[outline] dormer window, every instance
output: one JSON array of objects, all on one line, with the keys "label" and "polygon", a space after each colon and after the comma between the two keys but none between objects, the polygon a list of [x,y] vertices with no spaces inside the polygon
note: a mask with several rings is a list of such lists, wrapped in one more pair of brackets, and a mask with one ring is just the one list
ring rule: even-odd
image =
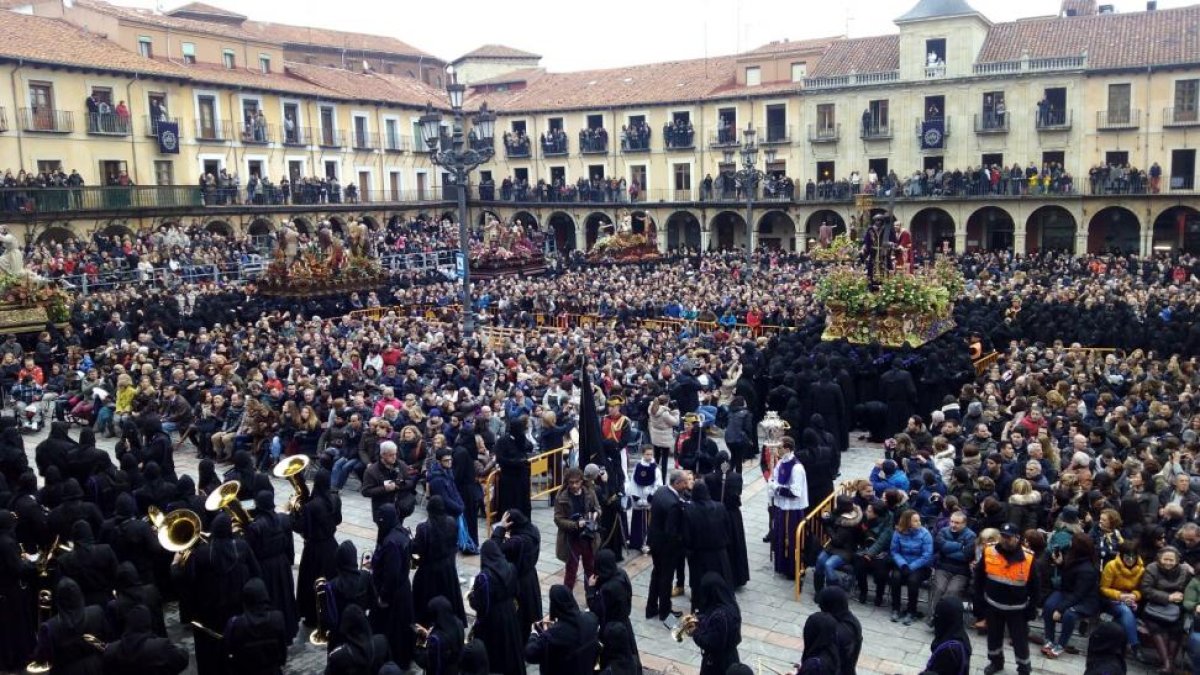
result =
[{"label": "dormer window", "polygon": [[226,69],[232,69],[236,68],[236,56],[234,50],[230,49],[225,49],[223,52],[223,62]]},{"label": "dormer window", "polygon": [[196,64],[196,52],[194,43],[186,42],[181,43],[181,51],[183,62],[186,64]]},{"label": "dormer window", "polygon": [[745,68],[745,78],[747,86],[757,86],[761,84],[761,68],[757,66],[753,66]]},{"label": "dormer window", "polygon": [[926,40],[925,56],[926,70],[926,78],[938,78],[945,77],[946,71],[946,40],[943,38]]}]

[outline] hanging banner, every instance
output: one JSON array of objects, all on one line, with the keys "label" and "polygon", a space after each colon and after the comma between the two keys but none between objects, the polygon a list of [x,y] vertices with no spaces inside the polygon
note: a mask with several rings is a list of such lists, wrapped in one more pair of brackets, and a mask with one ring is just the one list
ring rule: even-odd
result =
[{"label": "hanging banner", "polygon": [[939,118],[925,120],[922,124],[921,144],[923,150],[932,149],[941,149],[944,147],[945,133],[945,122],[944,118]]},{"label": "hanging banner", "polygon": [[179,138],[178,134],[179,130],[177,122],[161,120],[156,123],[156,135],[158,139],[160,154],[179,154]]}]

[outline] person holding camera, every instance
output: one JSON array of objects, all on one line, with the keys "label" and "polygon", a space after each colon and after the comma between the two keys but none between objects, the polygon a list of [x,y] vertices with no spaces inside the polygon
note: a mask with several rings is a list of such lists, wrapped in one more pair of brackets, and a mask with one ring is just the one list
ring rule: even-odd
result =
[{"label": "person holding camera", "polygon": [[574,466],[565,472],[566,489],[560,491],[555,501],[554,518],[558,531],[556,545],[556,557],[566,564],[563,585],[573,590],[580,562],[584,567],[585,580],[594,574],[594,557],[599,543],[597,518],[601,509],[594,491],[585,486],[585,472],[599,475],[599,466],[588,465],[584,473]]}]

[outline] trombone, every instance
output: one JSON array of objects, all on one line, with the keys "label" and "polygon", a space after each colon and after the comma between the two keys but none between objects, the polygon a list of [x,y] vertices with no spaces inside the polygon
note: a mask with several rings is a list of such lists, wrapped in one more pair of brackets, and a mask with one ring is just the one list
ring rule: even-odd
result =
[{"label": "trombone", "polygon": [[238,499],[241,483],[235,479],[222,484],[209,495],[205,502],[205,509],[211,512],[225,510],[231,518],[234,531],[241,534],[252,521],[251,517]]},{"label": "trombone", "polygon": [[199,540],[208,540],[208,534],[203,532],[200,517],[193,511],[181,508],[173,511],[162,517],[162,524],[158,529],[158,539],[163,549],[180,555],[179,565],[185,565],[192,549]]},{"label": "trombone", "polygon": [[329,630],[325,626],[323,610],[327,592],[327,579],[324,577],[319,577],[314,583],[317,628],[309,634],[309,642],[315,646],[327,646],[329,639]]},{"label": "trombone", "polygon": [[194,629],[205,634],[214,639],[219,640],[223,640],[223,635],[220,633],[205,626],[198,621],[191,621],[190,624]]},{"label": "trombone", "polygon": [[288,480],[295,492],[288,502],[288,511],[294,513],[309,500],[310,495],[308,487],[304,480],[303,474],[311,461],[307,455],[294,455],[276,464],[272,471],[274,476]]},{"label": "trombone", "polygon": [[[38,594],[37,619],[40,626],[51,618],[53,598],[52,591],[43,588]],[[47,673],[53,668],[52,662],[36,661],[30,661],[25,668],[26,673],[36,674]],[[85,641],[88,636],[84,635]]]},{"label": "trombone", "polygon": [[682,617],[676,627],[672,629],[671,634],[675,641],[681,643],[685,636],[691,636],[694,632],[698,624],[699,619],[697,615],[693,614],[687,614]]}]

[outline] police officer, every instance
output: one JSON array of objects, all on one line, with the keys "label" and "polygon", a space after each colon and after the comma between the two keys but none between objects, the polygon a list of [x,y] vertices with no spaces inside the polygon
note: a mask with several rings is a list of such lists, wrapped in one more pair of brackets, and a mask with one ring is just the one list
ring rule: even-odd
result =
[{"label": "police officer", "polygon": [[1012,640],[1018,675],[1028,675],[1031,671],[1028,621],[1036,616],[1037,611],[1034,599],[1038,597],[1038,581],[1032,570],[1034,559],[1033,553],[1021,545],[1021,533],[1015,525],[1007,523],[1002,526],[1000,542],[985,547],[982,559],[975,572],[976,605],[984,608],[987,624],[988,664],[984,671],[985,675],[993,675],[1004,670],[1003,640],[1006,627]]}]

